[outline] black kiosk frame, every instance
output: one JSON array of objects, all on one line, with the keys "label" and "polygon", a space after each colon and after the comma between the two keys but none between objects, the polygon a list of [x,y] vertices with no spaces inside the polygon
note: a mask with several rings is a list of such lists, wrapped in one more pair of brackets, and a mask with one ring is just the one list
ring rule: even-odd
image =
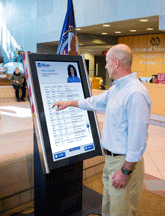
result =
[{"label": "black kiosk frame", "polygon": [[[84,98],[91,97],[90,87],[86,70],[84,56],[70,56],[47,54],[30,54],[25,51],[23,62],[27,80],[28,87],[32,95],[31,106],[33,102],[34,109],[33,111],[34,133],[34,173],[35,195],[35,215],[60,215],[62,214],[67,216],[74,215],[82,215],[82,190],[83,168],[83,160],[96,156],[102,155],[102,152],[100,144],[100,135],[96,117],[94,112],[88,111],[86,116],[89,121],[87,125],[93,140],[92,145],[90,139],[89,144],[74,146],[70,148],[54,154],[54,155],[58,156],[56,162],[56,158],[52,153],[50,134],[48,126],[48,118],[46,118],[48,110],[45,110],[44,103],[48,103],[43,96],[42,86],[40,84],[41,79],[39,73],[42,73],[42,78],[45,76],[52,80],[50,77],[54,74],[54,76],[60,76],[60,65],[65,65],[72,64],[77,65],[78,74],[80,78],[80,83],[76,85],[82,89]],[[71,156],[67,155],[69,152],[74,152]],[[51,69],[46,68],[51,65]],[[43,79],[46,83],[47,78]],[[42,66],[44,70],[40,70]],[[70,85],[66,83],[65,86]],[[55,70],[57,65],[57,71]]]}]

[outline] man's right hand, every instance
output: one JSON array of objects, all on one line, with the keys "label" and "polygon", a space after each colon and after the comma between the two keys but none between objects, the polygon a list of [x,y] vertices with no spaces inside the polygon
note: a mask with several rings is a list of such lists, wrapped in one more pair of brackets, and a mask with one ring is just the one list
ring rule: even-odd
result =
[{"label": "man's right hand", "polygon": [[78,101],[60,101],[58,102],[53,104],[52,107],[53,109],[56,105],[57,107],[56,111],[57,111],[65,109],[70,106],[77,107],[78,107]]},{"label": "man's right hand", "polygon": [[57,107],[56,111],[62,110],[68,107],[69,106],[69,102],[64,101],[60,101],[58,102],[53,104],[52,108],[54,108],[56,105]]}]

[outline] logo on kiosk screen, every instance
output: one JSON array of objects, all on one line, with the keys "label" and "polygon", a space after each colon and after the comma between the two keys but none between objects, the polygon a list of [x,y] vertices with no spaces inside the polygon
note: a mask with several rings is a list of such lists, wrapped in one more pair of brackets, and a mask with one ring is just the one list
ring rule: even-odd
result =
[{"label": "logo on kiosk screen", "polygon": [[42,63],[37,63],[37,67],[50,67],[50,64]]}]

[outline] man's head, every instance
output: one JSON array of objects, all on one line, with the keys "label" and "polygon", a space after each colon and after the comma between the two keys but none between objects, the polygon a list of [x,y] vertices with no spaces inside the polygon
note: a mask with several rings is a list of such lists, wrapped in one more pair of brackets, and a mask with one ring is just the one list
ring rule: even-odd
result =
[{"label": "man's head", "polygon": [[157,83],[157,75],[155,74],[153,75],[152,76],[152,83]]},{"label": "man's head", "polygon": [[18,67],[15,69],[15,73],[18,74],[20,73],[20,69]]},{"label": "man's head", "polygon": [[111,79],[115,79],[116,80],[122,77],[130,74],[131,72],[131,67],[133,58],[131,50],[127,45],[123,44],[118,44],[109,49],[106,56],[106,64],[105,68],[108,70],[109,76]]}]

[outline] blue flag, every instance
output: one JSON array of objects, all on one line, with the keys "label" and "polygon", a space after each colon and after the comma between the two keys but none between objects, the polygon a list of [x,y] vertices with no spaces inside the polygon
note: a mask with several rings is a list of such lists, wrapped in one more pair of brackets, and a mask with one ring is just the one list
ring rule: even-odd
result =
[{"label": "blue flag", "polygon": [[76,29],[74,14],[74,10],[72,0],[68,0],[67,12],[65,18],[63,26],[59,43],[58,47],[57,54],[68,55],[79,55],[78,44],[78,40],[76,34],[75,27]]}]

